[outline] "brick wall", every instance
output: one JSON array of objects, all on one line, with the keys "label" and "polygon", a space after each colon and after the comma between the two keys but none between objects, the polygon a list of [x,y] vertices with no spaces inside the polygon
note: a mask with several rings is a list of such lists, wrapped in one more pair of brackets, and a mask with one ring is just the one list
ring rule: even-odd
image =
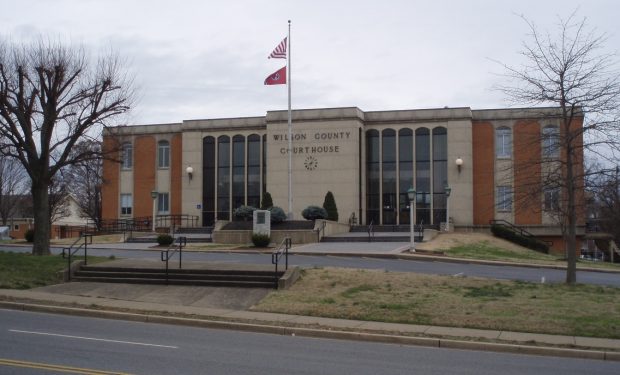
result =
[{"label": "brick wall", "polygon": [[473,215],[474,225],[488,225],[490,220],[494,218],[495,207],[494,196],[494,162],[495,158],[494,145],[494,129],[492,124],[488,122],[473,122],[472,131],[473,176],[473,204],[474,210]]}]

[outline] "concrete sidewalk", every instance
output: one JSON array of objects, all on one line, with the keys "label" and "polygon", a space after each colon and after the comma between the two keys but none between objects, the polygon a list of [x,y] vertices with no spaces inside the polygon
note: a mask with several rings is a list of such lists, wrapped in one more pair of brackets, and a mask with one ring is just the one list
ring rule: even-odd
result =
[{"label": "concrete sidewalk", "polygon": [[[191,297],[197,292],[190,289],[180,292],[176,289],[189,287],[176,287],[172,294],[169,286],[137,285],[120,284],[106,285],[106,293],[91,291],[100,287],[92,283],[72,283],[58,286],[27,290],[0,290],[0,308],[45,312],[170,324],[178,324],[289,335],[382,342],[387,343],[493,351],[620,361],[620,340],[489,330],[348,320],[250,311],[241,309],[214,307],[207,299]],[[80,287],[76,284],[90,284],[91,293]],[[204,287],[201,296],[210,294]],[[220,289],[220,296],[229,293]]]}]

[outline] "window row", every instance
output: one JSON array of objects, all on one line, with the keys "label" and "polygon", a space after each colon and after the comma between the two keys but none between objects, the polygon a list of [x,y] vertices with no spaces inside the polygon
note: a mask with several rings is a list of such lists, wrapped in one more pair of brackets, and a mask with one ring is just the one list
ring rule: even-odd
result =
[{"label": "window row", "polygon": [[[513,205],[513,191],[511,186],[498,186],[496,190],[496,207],[498,212],[511,212]],[[560,188],[555,187],[544,188],[543,195],[543,209],[546,211],[558,211],[560,208]]]},{"label": "window row", "polygon": [[243,205],[259,207],[262,194],[266,189],[266,135],[252,134],[248,136],[236,135],[232,137],[224,135],[218,137],[208,136],[203,139],[203,225],[210,225],[216,220],[232,220],[232,211]]},{"label": "window row", "polygon": [[[133,212],[133,201],[132,194],[121,194],[120,196],[121,216],[131,216]],[[170,211],[169,206],[169,193],[158,193],[156,210],[158,214],[169,214]]]},{"label": "window row", "polygon": [[[157,167],[161,169],[166,169],[170,167],[170,143],[167,141],[159,141],[157,147]],[[133,165],[133,145],[130,143],[124,143],[121,147],[121,166],[123,170],[132,169]]]},{"label": "window row", "polygon": [[[555,158],[559,156],[560,148],[560,140],[559,127],[552,125],[543,127],[541,140],[542,152],[543,157],[548,158]],[[513,150],[512,137],[512,129],[508,127],[500,127],[495,130],[495,149],[497,158],[511,158]]]},{"label": "window row", "polygon": [[376,130],[367,130],[366,138],[366,222],[386,225],[410,223],[410,210],[407,192],[410,188],[416,189],[415,212],[415,222],[427,225],[436,225],[446,220],[447,197],[445,193],[447,182],[447,130],[444,126],[431,129],[419,128],[414,131],[407,128],[396,131],[392,129]]}]

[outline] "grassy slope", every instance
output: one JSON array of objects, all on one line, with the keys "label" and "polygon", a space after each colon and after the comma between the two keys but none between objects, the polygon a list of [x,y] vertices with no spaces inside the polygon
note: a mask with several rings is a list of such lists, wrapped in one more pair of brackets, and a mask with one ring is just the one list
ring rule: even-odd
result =
[{"label": "grassy slope", "polygon": [[[34,256],[30,254],[22,253],[0,252],[0,288],[7,289],[26,289],[54,284],[61,282],[57,273],[67,267],[67,259],[63,259],[60,255],[42,256]],[[107,260],[107,258],[93,257],[89,256],[87,261],[95,263],[99,261]]]},{"label": "grassy slope", "polygon": [[585,285],[571,287],[561,284],[542,284],[502,281],[468,277],[462,278],[379,271],[326,268],[307,270],[300,281],[289,290],[273,292],[253,309],[263,311],[349,319],[449,326],[613,338],[620,338],[620,289]]}]

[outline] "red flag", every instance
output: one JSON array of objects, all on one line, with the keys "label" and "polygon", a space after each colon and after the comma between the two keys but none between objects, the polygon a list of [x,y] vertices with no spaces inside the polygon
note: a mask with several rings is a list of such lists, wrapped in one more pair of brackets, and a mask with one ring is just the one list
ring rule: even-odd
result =
[{"label": "red flag", "polygon": [[281,58],[285,59],[286,57],[287,43],[287,38],[286,36],[272,52],[269,56],[268,58]]},{"label": "red flag", "polygon": [[286,84],[286,66],[280,69],[266,78],[264,82],[264,85],[273,85]]}]

